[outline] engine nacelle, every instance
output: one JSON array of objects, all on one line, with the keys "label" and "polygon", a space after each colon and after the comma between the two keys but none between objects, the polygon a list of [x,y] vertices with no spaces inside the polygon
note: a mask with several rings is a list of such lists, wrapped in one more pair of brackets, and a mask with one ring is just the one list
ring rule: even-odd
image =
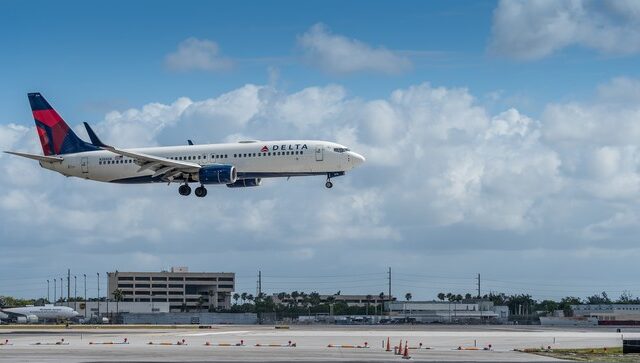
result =
[{"label": "engine nacelle", "polygon": [[257,178],[253,179],[244,179],[238,180],[234,183],[230,184],[227,184],[227,187],[232,188],[249,187],[253,187],[260,186],[261,184],[261,180],[260,178]]},{"label": "engine nacelle", "polygon": [[217,164],[202,167],[199,171],[198,175],[200,183],[205,184],[234,184],[237,180],[237,171],[235,167],[231,165]]},{"label": "engine nacelle", "polygon": [[17,323],[22,324],[33,323],[37,323],[38,321],[38,317],[35,315],[29,315],[25,316],[18,316],[16,319]]}]

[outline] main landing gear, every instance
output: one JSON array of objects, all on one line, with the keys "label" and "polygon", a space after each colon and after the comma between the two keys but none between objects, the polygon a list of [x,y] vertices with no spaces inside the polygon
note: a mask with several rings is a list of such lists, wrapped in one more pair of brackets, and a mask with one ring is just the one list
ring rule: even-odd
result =
[{"label": "main landing gear", "polygon": [[331,188],[333,187],[333,183],[331,182],[329,178],[328,178],[325,184],[326,189],[327,188]]},{"label": "main landing gear", "polygon": [[180,195],[185,196],[187,196],[191,194],[191,188],[188,184],[184,184],[180,186],[178,190]]},{"label": "main landing gear", "polygon": [[[184,184],[180,186],[178,190],[180,195],[187,196],[191,194],[191,188],[188,184]],[[195,195],[198,197],[205,197],[207,194],[207,189],[202,185],[196,188],[195,189]]]},{"label": "main landing gear", "polygon": [[207,189],[202,185],[195,189],[195,195],[198,197],[205,197],[207,194]]}]

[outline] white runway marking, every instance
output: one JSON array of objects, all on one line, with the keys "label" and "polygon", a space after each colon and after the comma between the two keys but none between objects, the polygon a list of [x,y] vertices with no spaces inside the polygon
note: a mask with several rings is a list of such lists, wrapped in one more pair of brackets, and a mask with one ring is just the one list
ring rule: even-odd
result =
[{"label": "white runway marking", "polygon": [[243,334],[250,333],[250,331],[225,331],[223,332],[210,332],[202,333],[186,334],[183,336],[203,336],[216,335],[235,334]]}]

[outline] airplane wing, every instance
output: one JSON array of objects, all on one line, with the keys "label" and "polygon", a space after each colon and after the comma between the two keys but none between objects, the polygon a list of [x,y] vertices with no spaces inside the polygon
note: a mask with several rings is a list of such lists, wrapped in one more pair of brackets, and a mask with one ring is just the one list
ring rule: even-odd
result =
[{"label": "airplane wing", "polygon": [[59,156],[47,156],[35,154],[26,153],[9,151],[3,151],[6,153],[23,157],[39,161],[50,162],[61,162],[65,159],[64,158]]},{"label": "airplane wing", "polygon": [[160,177],[168,181],[171,181],[175,178],[183,174],[197,174],[202,166],[196,163],[175,160],[122,149],[107,145],[102,142],[88,124],[84,122],[85,127],[93,144],[105,150],[134,159],[136,164],[140,165],[138,172],[146,170],[151,170],[155,172],[152,177]]}]

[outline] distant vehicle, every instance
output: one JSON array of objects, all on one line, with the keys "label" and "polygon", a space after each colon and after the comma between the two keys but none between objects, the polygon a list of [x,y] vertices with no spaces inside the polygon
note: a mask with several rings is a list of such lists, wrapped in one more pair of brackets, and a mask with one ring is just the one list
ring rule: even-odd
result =
[{"label": "distant vehicle", "polygon": [[196,197],[204,197],[208,194],[205,185],[226,185],[231,188],[260,186],[262,178],[306,176],[320,175],[326,177],[325,187],[332,188],[331,179],[339,176],[363,163],[366,158],[342,145],[328,141],[304,140],[260,141],[252,140],[221,144],[195,145],[189,140],[188,145],[178,146],[123,149],[104,144],[85,121],[84,125],[92,143],[85,142],[78,137],[40,93],[29,93],[28,96],[44,155],[7,151],[11,154],[39,161],[41,167],[69,176],[104,182],[129,184],[150,183],[179,183],[179,194],[185,196],[191,194],[190,182],[200,184],[195,190]]},{"label": "distant vehicle", "polygon": [[20,324],[35,323],[45,320],[68,320],[73,318],[79,316],[78,312],[69,307],[59,306],[55,306],[51,304],[47,304],[43,306],[32,306],[9,308],[4,308],[0,309],[0,320],[16,322]]}]

